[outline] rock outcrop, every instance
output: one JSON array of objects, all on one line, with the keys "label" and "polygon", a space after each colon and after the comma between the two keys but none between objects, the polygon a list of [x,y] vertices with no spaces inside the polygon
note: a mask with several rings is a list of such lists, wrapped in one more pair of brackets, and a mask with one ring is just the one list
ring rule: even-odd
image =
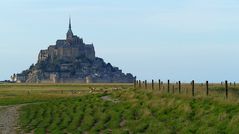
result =
[{"label": "rock outcrop", "polygon": [[25,70],[21,73],[12,76],[12,79],[17,82],[28,83],[132,83],[135,79],[131,73],[124,74],[118,67],[114,67],[109,63],[105,63],[104,60],[95,56],[95,52],[93,44],[87,44],[83,42],[83,39],[78,37],[79,36],[74,35],[71,29],[71,21],[69,24],[69,29],[66,35],[66,39],[62,40],[57,40],[55,45],[51,45],[45,50],[41,50],[38,56],[38,63],[31,65],[29,69]]}]

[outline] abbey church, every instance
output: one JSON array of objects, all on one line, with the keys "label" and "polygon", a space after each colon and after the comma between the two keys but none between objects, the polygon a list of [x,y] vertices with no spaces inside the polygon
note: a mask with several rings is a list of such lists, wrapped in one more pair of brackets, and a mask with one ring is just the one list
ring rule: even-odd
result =
[{"label": "abbey church", "polygon": [[85,44],[82,39],[74,35],[71,28],[71,20],[69,23],[69,27],[68,31],[66,35],[66,40],[58,40],[56,41],[56,45],[49,46],[47,50],[41,50],[39,54],[39,62],[43,61],[49,58],[50,58],[51,61],[58,59],[64,60],[65,62],[74,60],[75,59],[80,57],[84,57],[88,59],[93,60],[95,59],[95,53],[93,44]]},{"label": "abbey church", "polygon": [[45,50],[41,50],[38,56],[38,60],[36,64],[31,65],[29,69],[25,70],[19,74],[15,74],[12,76],[12,80],[21,83],[132,83],[135,79],[131,73],[124,74],[118,67],[114,67],[109,63],[105,63],[104,60],[95,56],[95,52],[93,44],[88,44],[84,43],[83,39],[73,34],[71,24],[71,19],[69,19],[69,28],[66,34],[66,39],[57,40],[55,45],[51,45]]}]

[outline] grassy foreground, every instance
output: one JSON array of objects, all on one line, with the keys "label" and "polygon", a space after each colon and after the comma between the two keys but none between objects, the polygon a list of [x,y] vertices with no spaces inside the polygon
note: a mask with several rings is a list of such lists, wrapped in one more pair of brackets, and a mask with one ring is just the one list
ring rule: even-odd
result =
[{"label": "grassy foreground", "polygon": [[[22,129],[26,133],[31,132],[37,134],[49,133],[54,134],[69,133],[73,134],[82,133],[120,133],[151,133],[153,134],[158,133],[162,134],[179,133],[181,134],[194,133],[222,134],[227,133],[237,134],[239,131],[239,107],[238,100],[230,99],[226,100],[220,96],[216,97],[212,91],[211,96],[207,97],[200,94],[193,98],[190,94],[169,94],[168,93],[142,89],[132,89],[132,85],[125,85],[121,84],[117,85],[111,84],[89,85],[64,84],[60,85],[12,85],[0,85],[0,105],[11,105],[28,103],[28,105],[23,106],[20,111],[19,123]],[[88,91],[92,88],[96,89],[93,93]]]},{"label": "grassy foreground", "polygon": [[33,132],[37,134],[48,133],[56,134],[71,133],[73,134],[78,133],[120,133],[153,133],[151,134],[160,133],[178,133],[182,134],[193,133],[209,133],[207,134],[233,133],[237,134],[239,131],[239,105],[236,103],[224,100],[218,100],[208,97],[191,97],[180,95],[165,94],[154,91],[136,90],[129,88],[106,93],[97,93],[58,99],[50,100],[37,104],[30,104],[22,108],[20,114],[20,122],[21,126],[25,132]]}]

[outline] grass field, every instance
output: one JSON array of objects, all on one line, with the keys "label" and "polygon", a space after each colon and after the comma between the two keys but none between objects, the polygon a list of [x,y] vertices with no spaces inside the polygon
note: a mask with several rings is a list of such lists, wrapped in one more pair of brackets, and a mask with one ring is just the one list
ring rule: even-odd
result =
[{"label": "grass field", "polygon": [[[33,132],[37,134],[51,133],[53,134],[74,133],[120,133],[166,133],[164,134],[178,133],[182,134],[189,133],[206,133],[210,134],[225,133],[233,133],[237,134],[239,131],[239,107],[238,102],[231,99],[226,99],[218,95],[205,96],[199,95],[192,97],[187,94],[175,94],[142,89],[135,89],[130,85],[100,85],[0,85],[0,105],[4,105],[26,103],[30,103],[21,108],[20,113],[19,124],[25,133]],[[89,92],[89,86],[97,89],[92,93]],[[213,88],[213,90],[223,90],[221,89]]]},{"label": "grass field", "polygon": [[45,101],[57,99],[62,98],[69,98],[77,96],[81,96],[86,94],[90,92],[90,88],[94,88],[102,92],[103,89],[103,91],[107,91],[108,89],[119,88],[127,88],[132,85],[130,84],[93,84],[89,85],[85,84],[86,85],[74,84],[27,84],[29,85],[23,84],[0,84],[0,106],[3,105],[10,105],[26,103],[32,103]]}]

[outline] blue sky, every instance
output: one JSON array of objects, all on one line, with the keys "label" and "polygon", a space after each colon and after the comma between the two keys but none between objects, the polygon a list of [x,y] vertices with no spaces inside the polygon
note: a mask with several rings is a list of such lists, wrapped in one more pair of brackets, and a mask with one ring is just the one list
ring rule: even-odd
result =
[{"label": "blue sky", "polygon": [[170,79],[174,81],[178,80],[189,81],[193,79],[197,81],[202,81],[209,80],[215,82],[221,81],[226,79],[232,81],[239,81],[239,16],[239,1],[233,0],[150,0],[121,0],[119,1],[107,0],[9,0],[0,2],[0,14],[1,18],[0,25],[0,59],[1,63],[0,72],[0,80],[9,79],[10,75],[21,71],[29,67],[32,63],[36,63],[38,54],[41,49],[45,49],[50,45],[54,44],[57,39],[65,38],[65,34],[67,30],[69,14],[72,18],[72,22],[73,32],[84,39],[85,43],[94,43],[97,56],[104,58],[106,62],[112,63],[112,65],[120,67],[125,72],[131,72],[140,79],[160,79],[165,80]]}]

